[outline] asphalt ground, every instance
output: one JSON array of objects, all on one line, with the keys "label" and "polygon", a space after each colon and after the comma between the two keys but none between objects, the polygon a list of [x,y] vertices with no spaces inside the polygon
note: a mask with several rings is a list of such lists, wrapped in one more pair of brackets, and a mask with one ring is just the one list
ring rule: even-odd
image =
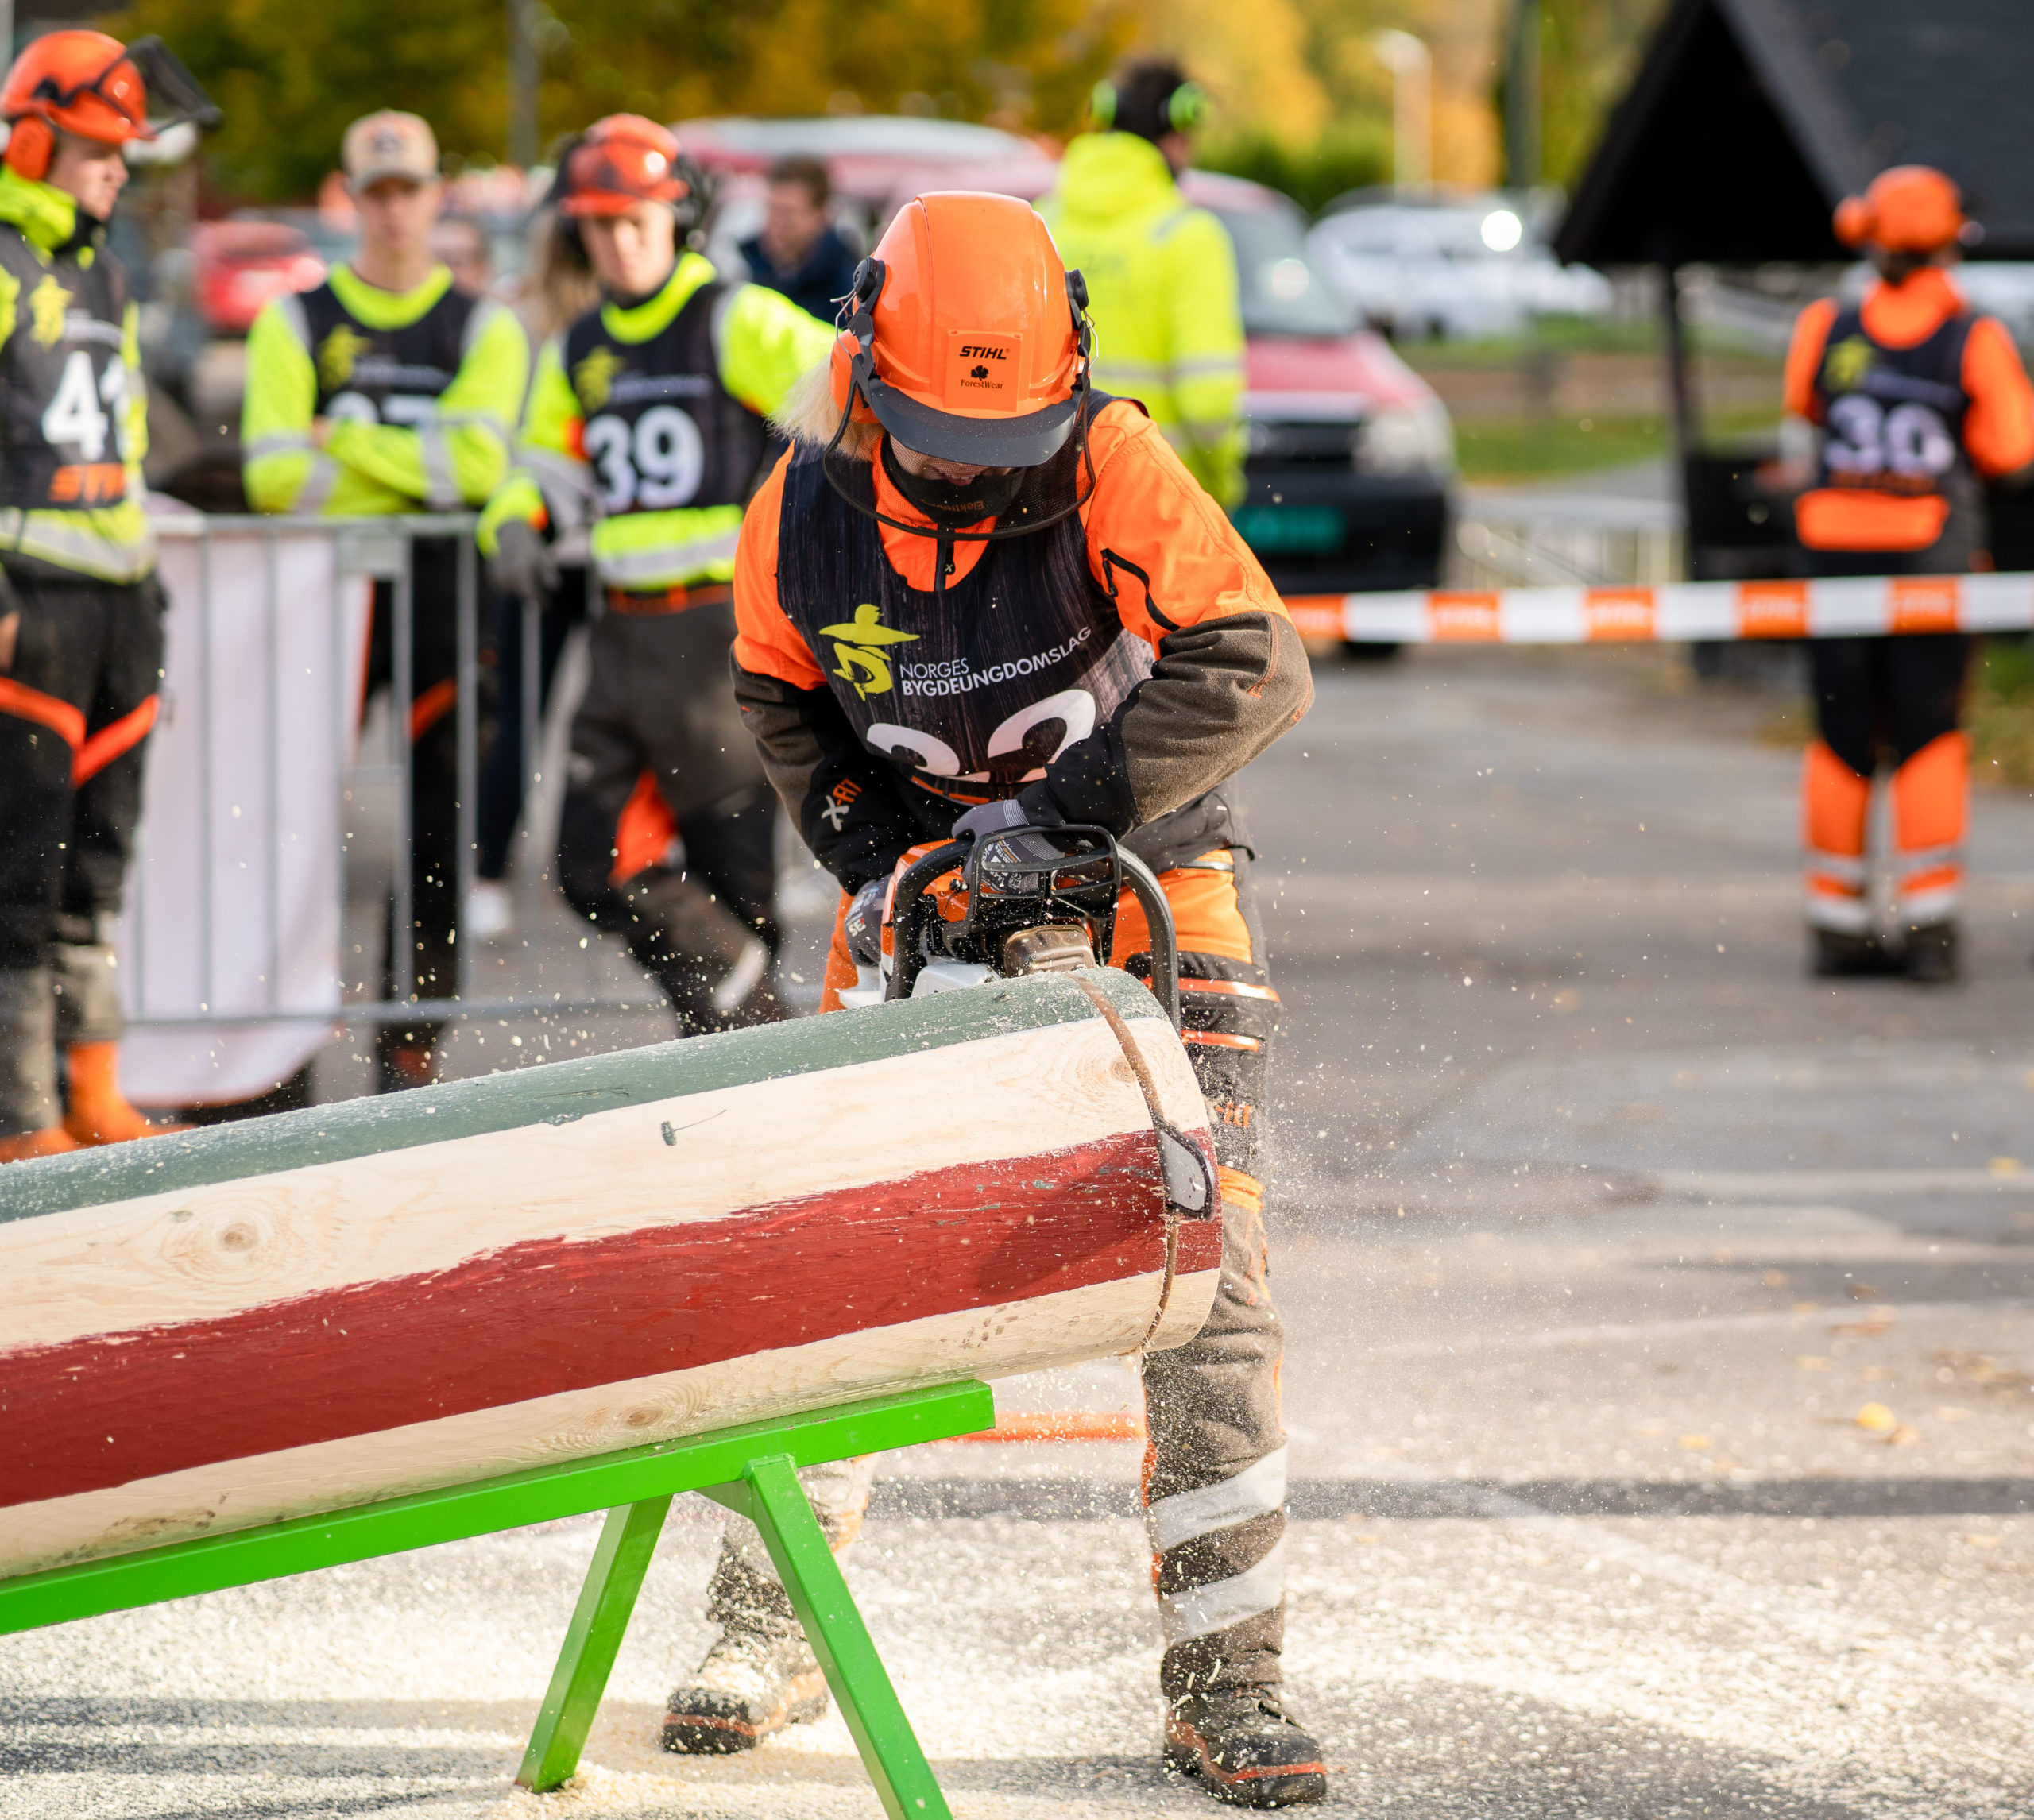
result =
[{"label": "asphalt ground", "polygon": [[[1290,1328],[1289,1691],[1335,1766],[1328,1812],[1443,1820],[1570,1816],[2024,1816],[2034,1793],[2034,801],[1981,792],[1974,827],[1969,983],[1945,989],[1805,979],[1793,886],[1796,754],[1765,740],[1780,697],[1688,690],[1670,653],[1429,651],[1388,666],[1321,666],[1316,712],[1247,779],[1274,959],[1290,1017],[1273,1115],[1280,1147],[1273,1277]],[[710,1640],[699,1611],[720,1514],[690,1498],[675,1510],[575,1785],[541,1799],[508,1788],[596,1532],[590,1518],[0,1640],[0,1820],[69,1815],[845,1816],[879,1812],[837,1713],[742,1760],[680,1760],[655,1749],[662,1695]],[[1129,1443],[949,1444],[893,1459],[847,1573],[957,1814],[989,1817],[1205,1814],[1206,1796],[1155,1768],[1157,1636]],[[1109,1364],[1001,1387],[1005,1407],[1131,1408],[1131,1378]],[[824,897],[806,893],[794,971],[809,967]],[[497,1065],[473,1032],[454,1053],[463,1072]]]}]

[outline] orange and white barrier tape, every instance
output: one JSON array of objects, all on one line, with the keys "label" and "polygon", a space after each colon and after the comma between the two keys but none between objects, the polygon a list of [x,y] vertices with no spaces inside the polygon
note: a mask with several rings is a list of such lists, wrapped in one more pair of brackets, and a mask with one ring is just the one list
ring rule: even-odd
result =
[{"label": "orange and white barrier tape", "polygon": [[1952,632],[2004,632],[2034,628],[2034,574],[2016,573],[1780,581],[1365,593],[1290,597],[1285,603],[1302,636],[1364,643],[1553,644],[1603,642],[1723,640]]},{"label": "orange and white barrier tape", "polygon": [[994,1428],[953,1439],[974,1443],[1057,1441],[1145,1441],[1148,1436],[1143,1414],[1128,1410],[1106,1411],[1058,1410],[1031,1412],[999,1410]]}]

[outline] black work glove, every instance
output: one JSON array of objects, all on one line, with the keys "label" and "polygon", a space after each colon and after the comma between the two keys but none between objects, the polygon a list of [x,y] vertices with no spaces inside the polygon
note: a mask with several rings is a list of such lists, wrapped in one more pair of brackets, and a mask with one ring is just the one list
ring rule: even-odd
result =
[{"label": "black work glove", "polygon": [[864,885],[852,899],[845,915],[844,925],[848,952],[858,965],[870,967],[880,966],[884,901],[890,881],[879,878]]},{"label": "black work glove", "polygon": [[[956,819],[951,831],[953,839],[971,837],[977,839],[1017,827],[1056,825],[1064,818],[1045,810],[1027,810],[1017,798],[1004,798],[976,805]],[[1042,840],[1034,837],[1011,844],[1022,860],[1044,863],[1058,857],[1058,851]]]}]

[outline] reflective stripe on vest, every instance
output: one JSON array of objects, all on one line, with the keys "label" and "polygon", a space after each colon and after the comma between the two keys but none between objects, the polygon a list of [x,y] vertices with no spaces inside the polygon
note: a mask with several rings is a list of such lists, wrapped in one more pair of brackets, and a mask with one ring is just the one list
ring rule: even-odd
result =
[{"label": "reflective stripe on vest", "polygon": [[731,579],[744,508],[737,504],[707,508],[605,518],[594,526],[591,551],[600,579],[607,585],[634,589]]}]

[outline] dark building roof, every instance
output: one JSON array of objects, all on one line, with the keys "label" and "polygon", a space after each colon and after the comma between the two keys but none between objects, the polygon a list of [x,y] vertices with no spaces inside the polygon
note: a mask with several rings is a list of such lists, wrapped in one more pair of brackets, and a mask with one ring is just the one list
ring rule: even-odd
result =
[{"label": "dark building roof", "polygon": [[1847,257],[1829,226],[1834,205],[1890,164],[1924,163],[1943,168],[1964,187],[1967,209],[1986,230],[1975,257],[2034,259],[2034,0],[1675,0],[1629,91],[1616,110],[1554,240],[1560,257],[1597,265],[1834,260]]}]

